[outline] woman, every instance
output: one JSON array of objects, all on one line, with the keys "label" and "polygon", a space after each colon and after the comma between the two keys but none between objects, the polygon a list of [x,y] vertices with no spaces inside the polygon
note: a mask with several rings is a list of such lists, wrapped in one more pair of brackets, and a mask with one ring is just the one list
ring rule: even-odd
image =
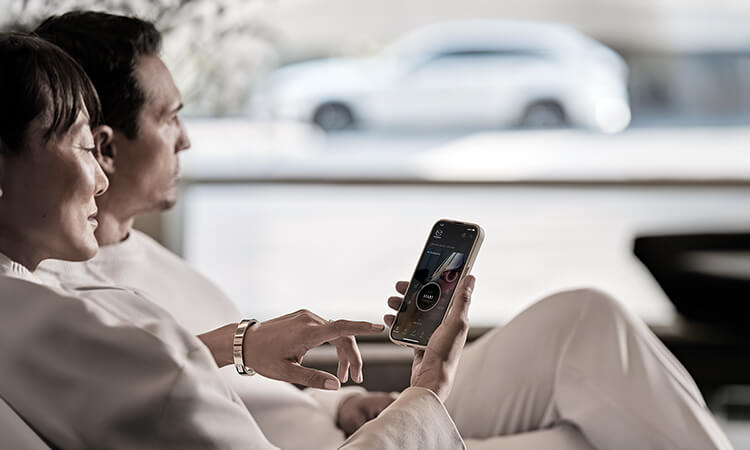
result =
[{"label": "woman", "polygon": [[[199,340],[177,325],[169,315],[134,292],[107,286],[85,286],[72,291],[42,285],[32,272],[43,259],[85,260],[97,252],[95,196],[105,191],[108,183],[98,164],[90,125],[99,121],[100,109],[96,93],[80,67],[58,47],[32,36],[0,33],[0,368],[0,395],[48,444],[64,448],[197,448],[234,447],[272,448],[236,395],[217,377],[217,365],[231,364],[233,324]],[[441,401],[447,397],[468,327],[467,313],[473,279],[468,276],[455,307],[414,366],[411,385],[380,417],[363,427],[342,445],[346,448],[460,448],[464,445]],[[361,359],[352,335],[381,332],[382,325],[345,321],[328,322],[305,310],[254,326],[242,349],[243,363],[268,376],[336,390],[340,383],[332,375],[301,367],[300,361],[308,349],[327,341],[337,346],[340,362],[339,378],[345,379],[349,370],[360,379]]]}]

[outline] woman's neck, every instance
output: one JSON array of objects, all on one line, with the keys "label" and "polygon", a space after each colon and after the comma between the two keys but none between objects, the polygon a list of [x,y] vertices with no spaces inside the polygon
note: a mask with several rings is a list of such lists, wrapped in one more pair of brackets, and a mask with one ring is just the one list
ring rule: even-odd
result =
[{"label": "woman's neck", "polygon": [[41,261],[46,258],[41,252],[30,243],[26,237],[5,227],[0,224],[0,252],[12,260],[22,265],[31,272],[35,270]]}]

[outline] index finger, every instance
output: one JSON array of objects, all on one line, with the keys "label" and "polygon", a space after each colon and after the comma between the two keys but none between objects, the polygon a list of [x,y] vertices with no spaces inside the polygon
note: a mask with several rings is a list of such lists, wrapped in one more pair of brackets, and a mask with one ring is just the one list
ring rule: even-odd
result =
[{"label": "index finger", "polygon": [[384,325],[371,323],[366,321],[352,321],[342,319],[334,321],[316,327],[315,332],[310,336],[316,345],[343,336],[350,336],[370,334],[378,334],[384,330]]}]

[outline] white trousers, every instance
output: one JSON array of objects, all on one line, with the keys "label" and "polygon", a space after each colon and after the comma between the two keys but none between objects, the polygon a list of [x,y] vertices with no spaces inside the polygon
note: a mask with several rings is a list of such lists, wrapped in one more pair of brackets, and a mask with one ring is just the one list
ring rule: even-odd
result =
[{"label": "white trousers", "polygon": [[640,319],[634,316],[607,295],[595,290],[583,289],[555,294],[531,306],[503,327],[495,329],[467,347],[461,359],[453,389],[445,405],[470,449],[700,449],[730,449],[731,445],[709,412],[698,389],[685,369]]}]

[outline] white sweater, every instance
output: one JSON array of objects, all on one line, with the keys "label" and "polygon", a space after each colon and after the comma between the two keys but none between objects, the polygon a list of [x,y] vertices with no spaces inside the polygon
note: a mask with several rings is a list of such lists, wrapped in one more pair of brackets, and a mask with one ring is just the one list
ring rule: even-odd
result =
[{"label": "white sweater", "polygon": [[[54,260],[44,261],[34,273],[47,284],[72,289],[88,286],[109,285],[128,288],[140,293],[167,312],[181,325],[195,335],[240,320],[242,315],[235,305],[219,287],[180,258],[140,231],[132,230],[128,238],[117,244],[101,247],[97,255],[86,262],[74,262]],[[365,391],[357,387],[345,387],[336,392],[313,389],[300,390],[290,384],[258,376],[240,377],[232,365],[220,369],[221,377],[236,391],[267,437],[273,444],[285,449],[336,449],[345,439],[343,432],[335,425],[339,403],[349,394]]]},{"label": "white sweater", "polygon": [[[46,286],[21,266],[0,253],[0,367],[4,368],[0,382],[0,392],[10,406],[50,443],[63,448],[275,448],[266,438],[238,396],[221,377],[210,353],[200,340],[176,323],[168,314],[144,297],[129,290],[108,286],[83,286],[73,291]],[[340,448],[464,448],[463,442],[441,401],[427,389],[409,388],[376,419],[363,427],[343,444]]]},{"label": "white sweater", "polygon": [[[50,285],[57,285],[67,289],[78,289],[86,286],[111,285],[133,289],[172,315],[174,320],[193,334],[198,334],[241,319],[242,315],[234,304],[219,287],[178,257],[141,232],[133,230],[125,241],[114,245],[104,246],[93,259],[81,263],[52,260],[44,261],[34,274]],[[337,448],[346,439],[335,423],[339,404],[346,396],[363,390],[357,387],[345,387],[337,391],[325,391],[314,389],[299,390],[290,384],[260,377],[240,377],[231,365],[220,369],[220,375],[240,397],[270,442],[284,449],[306,448],[327,449]]]}]

